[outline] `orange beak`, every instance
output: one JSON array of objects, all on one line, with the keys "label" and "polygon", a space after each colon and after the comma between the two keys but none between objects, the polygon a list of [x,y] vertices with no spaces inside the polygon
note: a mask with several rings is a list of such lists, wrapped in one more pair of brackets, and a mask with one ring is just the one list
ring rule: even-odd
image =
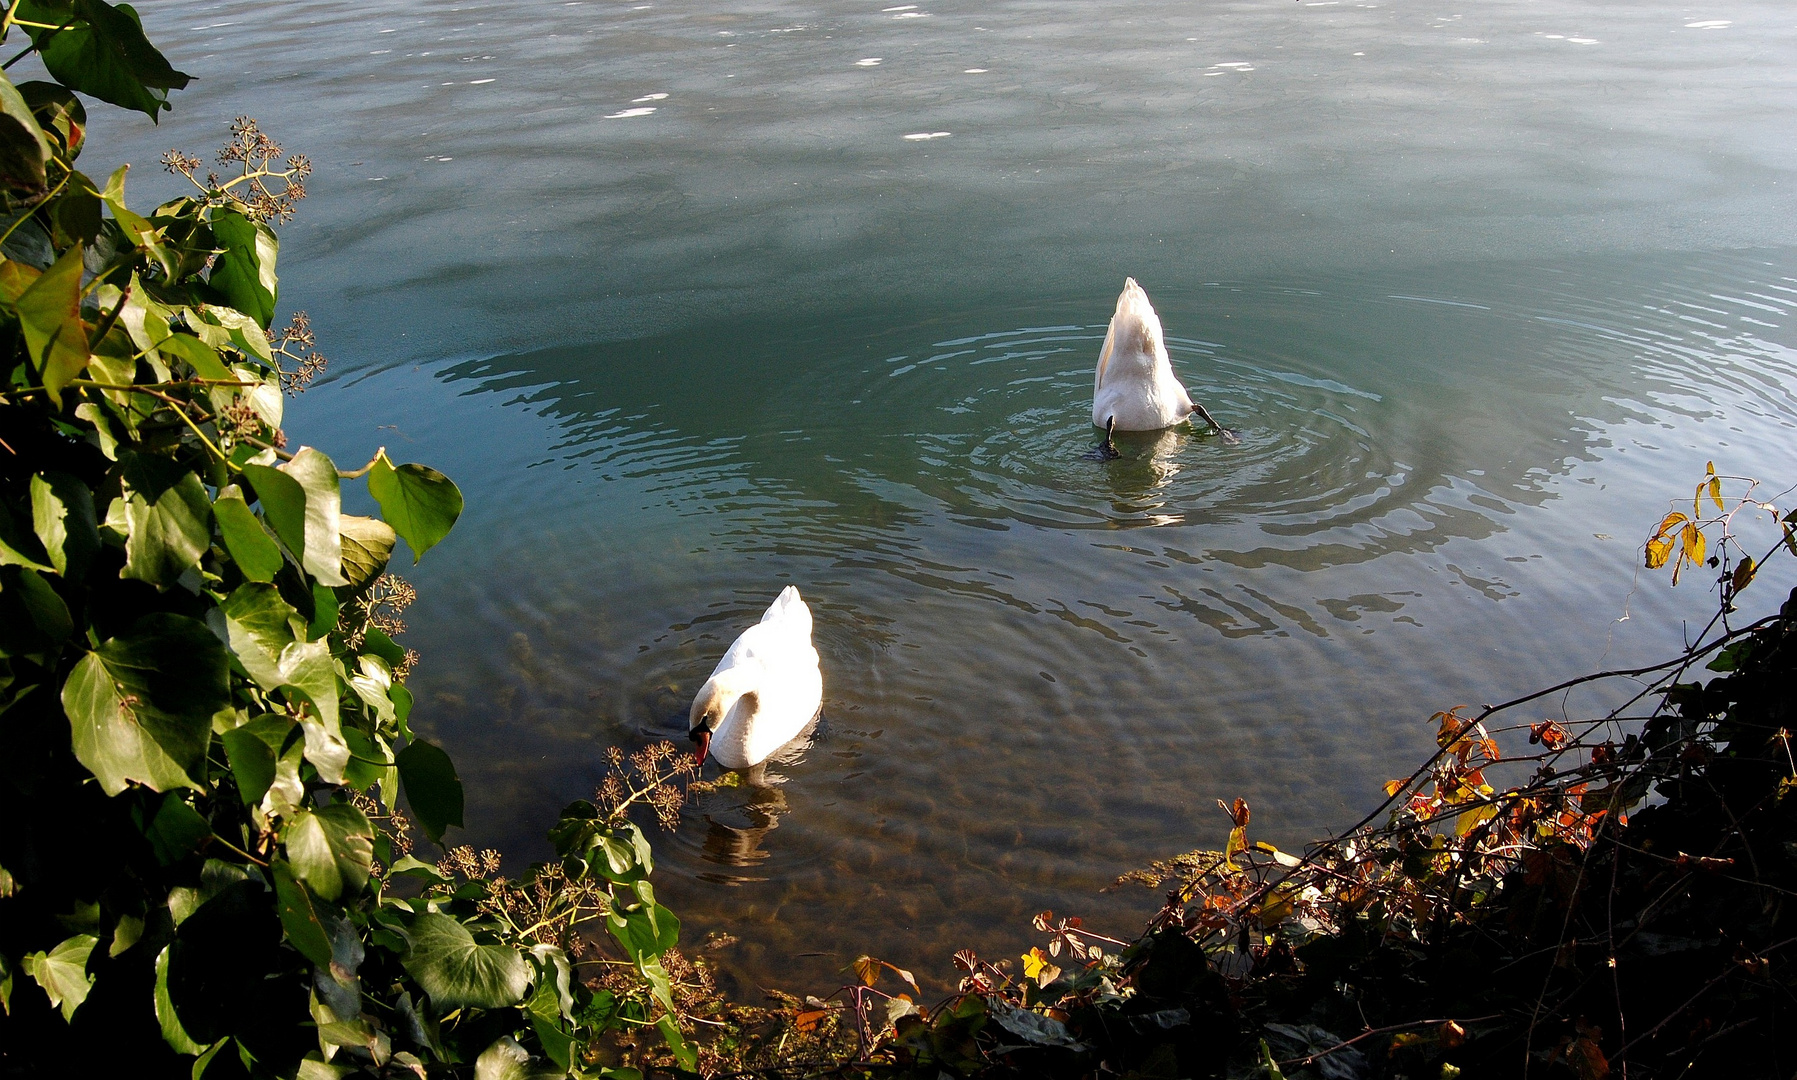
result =
[{"label": "orange beak", "polygon": [[707,755],[711,734],[709,730],[702,728],[692,736],[696,744],[694,755],[695,764],[702,765]]}]

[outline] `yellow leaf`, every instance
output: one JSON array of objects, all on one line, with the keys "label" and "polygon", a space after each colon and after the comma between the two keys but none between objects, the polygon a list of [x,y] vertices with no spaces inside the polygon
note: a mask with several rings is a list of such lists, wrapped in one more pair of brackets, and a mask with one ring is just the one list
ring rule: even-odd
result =
[{"label": "yellow leaf", "polygon": [[1029,952],[1021,956],[1025,977],[1044,987],[1061,974],[1061,969],[1050,962],[1049,958],[1038,948],[1032,947]]},{"label": "yellow leaf", "polygon": [[1301,860],[1294,856],[1284,853],[1270,843],[1262,842],[1255,842],[1253,846],[1255,850],[1271,856],[1279,865],[1289,868],[1295,868],[1301,864]]},{"label": "yellow leaf", "polygon": [[1501,808],[1494,804],[1488,804],[1470,809],[1457,816],[1455,830],[1457,836],[1465,836],[1478,826],[1496,817]]},{"label": "yellow leaf", "polygon": [[1686,516],[1680,512],[1674,511],[1666,515],[1654,533],[1655,538],[1669,534],[1681,523],[1687,520]]},{"label": "yellow leaf", "polygon": [[809,1010],[797,1013],[795,1017],[795,1028],[802,1033],[810,1033],[815,1031],[820,1023],[828,1014],[828,1010]]},{"label": "yellow leaf", "polygon": [[1681,534],[1681,556],[1695,566],[1699,566],[1704,562],[1706,546],[1705,536],[1693,521],[1684,525]]},{"label": "yellow leaf", "polygon": [[1744,556],[1736,566],[1733,573],[1732,584],[1733,591],[1738,593],[1750,583],[1754,576],[1757,569],[1750,556]]},{"label": "yellow leaf", "polygon": [[1385,783],[1383,789],[1387,797],[1391,797],[1396,795],[1405,788],[1408,780],[1402,779],[1395,779]]},{"label": "yellow leaf", "polygon": [[1664,566],[1670,556],[1672,545],[1672,541],[1655,536],[1646,543],[1645,568],[1655,570]]},{"label": "yellow leaf", "polygon": [[1712,476],[1708,482],[1709,494],[1719,513],[1725,512],[1725,508],[1721,494],[1721,484],[1719,478]]},{"label": "yellow leaf", "polygon": [[1278,888],[1273,891],[1259,907],[1259,919],[1263,928],[1271,929],[1293,913],[1295,899],[1298,890],[1294,888]]},{"label": "yellow leaf", "polygon": [[1235,867],[1235,856],[1244,852],[1249,848],[1245,836],[1245,826],[1237,826],[1230,831],[1225,851],[1225,860],[1230,866]]}]

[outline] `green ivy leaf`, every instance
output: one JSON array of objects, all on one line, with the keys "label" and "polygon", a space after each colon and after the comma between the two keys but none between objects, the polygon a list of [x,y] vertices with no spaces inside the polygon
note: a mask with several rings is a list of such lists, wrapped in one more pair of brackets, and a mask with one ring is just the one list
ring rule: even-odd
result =
[{"label": "green ivy leaf", "polygon": [[480,1054],[475,1064],[475,1080],[560,1080],[567,1075],[567,1066],[561,1063],[555,1065],[534,1061],[526,1050],[509,1035],[496,1041]]},{"label": "green ivy leaf", "polygon": [[17,88],[52,151],[72,163],[79,155],[83,146],[87,127],[85,108],[75,93],[58,83],[40,80],[32,80],[18,84]]},{"label": "green ivy leaf", "polygon": [[330,458],[313,448],[304,447],[287,463],[278,467],[246,464],[243,475],[253,484],[268,521],[287,548],[297,556],[303,568],[325,586],[336,587],[348,584],[343,575],[340,529],[341,506],[338,473]]},{"label": "green ivy leaf", "polygon": [[15,305],[30,357],[38,366],[45,387],[53,402],[60,407],[62,389],[85,369],[89,359],[87,332],[79,313],[83,257],[82,246],[77,244],[70,247],[20,295]]},{"label": "green ivy leaf", "polygon": [[284,668],[282,662],[285,649],[299,640],[304,631],[304,624],[296,610],[284,600],[274,585],[251,582],[237,587],[221,606],[208,613],[209,621],[223,623],[222,637],[246,673],[265,691],[274,691],[293,680],[292,667]]},{"label": "green ivy leaf", "polygon": [[664,1041],[682,1068],[689,1072],[696,1072],[698,1068],[697,1050],[684,1041],[671,1010],[657,1021],[657,1027],[663,1037]]},{"label": "green ivy leaf", "polygon": [[99,780],[107,794],[116,795],[133,779],[158,791],[178,787],[198,788],[214,714],[230,707],[228,655],[215,636],[198,620],[159,612],[139,620],[128,633],[109,640],[80,660],[64,685],[61,698],[71,724],[75,755]]},{"label": "green ivy leaf", "polygon": [[171,460],[151,455],[125,454],[123,476],[127,520],[126,565],[120,576],[145,581],[164,590],[197,564],[210,545],[211,504],[198,476]]},{"label": "green ivy leaf", "polygon": [[40,476],[33,476],[30,484],[35,532],[57,573],[65,578],[80,577],[100,545],[93,495],[82,482],[66,473],[53,472]]},{"label": "green ivy leaf", "polygon": [[380,505],[385,519],[413,551],[415,565],[423,554],[449,533],[463,509],[463,498],[457,486],[440,472],[418,464],[393,465],[383,448],[378,454],[369,474],[369,490]]},{"label": "green ivy leaf", "polygon": [[396,756],[401,782],[407,799],[422,828],[433,842],[439,842],[447,825],[462,826],[464,805],[463,786],[448,755],[438,747],[419,739],[414,739]]},{"label": "green ivy leaf", "polygon": [[339,517],[343,575],[351,588],[359,592],[371,584],[386,568],[397,540],[394,528],[380,519],[344,514]]},{"label": "green ivy leaf", "polygon": [[528,1014],[533,1028],[548,1057],[565,1071],[575,1059],[573,1053],[578,1041],[568,1030],[561,1017],[556,989],[549,980],[539,979],[537,988],[528,1005]]},{"label": "green ivy leaf", "polygon": [[410,946],[402,965],[418,982],[439,1010],[467,1007],[494,1009],[515,1005],[522,1001],[530,984],[530,969],[521,952],[507,945],[479,945],[465,926],[448,915],[428,913],[417,916],[406,933]]},{"label": "green ivy leaf", "polygon": [[30,627],[37,631],[34,641],[24,625],[9,627],[10,633],[0,634],[0,640],[9,637],[23,638],[21,652],[52,656],[72,632],[73,622],[66,603],[51,585],[36,571],[23,567],[8,567],[0,576],[0,589],[12,594],[11,600],[16,601],[26,616]]},{"label": "green ivy leaf", "polygon": [[13,193],[29,197],[42,194],[48,186],[45,166],[53,151],[48,139],[24,97],[4,75],[0,74],[0,126],[0,184]]},{"label": "green ivy leaf", "polygon": [[28,28],[45,67],[64,86],[115,105],[143,112],[156,121],[161,110],[168,108],[168,92],[186,87],[191,77],[173,68],[146,38],[135,10],[128,3],[115,6],[99,0],[20,0],[15,9],[18,18],[63,29]]},{"label": "green ivy leaf", "polygon": [[607,918],[607,927],[634,961],[660,956],[677,944],[680,921],[670,910],[654,901],[648,881],[637,881],[633,886],[640,898],[647,897],[632,910],[615,909]]},{"label": "green ivy leaf", "polygon": [[176,863],[192,853],[212,832],[210,823],[176,793],[165,794],[161,804],[145,831],[158,861],[164,865]]},{"label": "green ivy leaf", "polygon": [[87,962],[98,941],[94,935],[83,934],[68,938],[47,953],[41,952],[29,954],[22,958],[21,966],[40,986],[50,999],[52,1005],[60,1008],[65,1021],[69,1021],[86,998],[95,980],[86,973]]},{"label": "green ivy leaf", "polygon": [[373,827],[361,810],[347,803],[336,803],[317,811],[305,810],[289,820],[281,830],[281,837],[292,873],[310,887],[311,891],[324,900],[334,901],[347,894],[353,896],[361,891],[371,871],[373,859]]},{"label": "green ivy leaf", "polygon": [[228,486],[221,490],[213,505],[213,511],[227,550],[247,580],[264,583],[272,582],[284,563],[279,546],[250,508],[237,487]]},{"label": "green ivy leaf", "polygon": [[155,1013],[165,1042],[178,1053],[189,1055],[199,1054],[206,1049],[190,1037],[182,1026],[173,1006],[168,989],[168,973],[169,947],[164,947],[155,960],[156,982],[154,996]]},{"label": "green ivy leaf", "polygon": [[32,541],[31,535],[22,529],[4,504],[0,502],[0,566],[13,565],[39,571],[50,571],[54,569],[48,562],[46,557]]},{"label": "green ivy leaf", "polygon": [[386,662],[391,670],[404,663],[405,650],[395,642],[380,628],[371,624],[367,628],[364,635],[363,651],[377,656]]},{"label": "green ivy leaf", "polygon": [[277,859],[272,862],[271,869],[275,884],[278,913],[287,941],[303,955],[319,966],[329,967],[332,957],[331,940],[309,892],[295,877],[293,871],[286,862]]},{"label": "green ivy leaf", "polygon": [[256,807],[276,779],[277,759],[294,722],[282,715],[271,713],[256,718],[238,727],[225,731],[221,737],[242,803],[250,807]]},{"label": "green ivy leaf", "polygon": [[157,350],[166,357],[180,359],[190,366],[198,378],[210,380],[230,380],[235,378],[215,349],[191,334],[177,332],[168,335],[157,342]]},{"label": "green ivy leaf", "polygon": [[221,248],[207,282],[221,294],[230,306],[251,317],[264,329],[272,321],[278,298],[278,281],[275,269],[278,243],[274,233],[265,225],[234,211],[222,210],[213,213],[210,223],[216,241]]}]

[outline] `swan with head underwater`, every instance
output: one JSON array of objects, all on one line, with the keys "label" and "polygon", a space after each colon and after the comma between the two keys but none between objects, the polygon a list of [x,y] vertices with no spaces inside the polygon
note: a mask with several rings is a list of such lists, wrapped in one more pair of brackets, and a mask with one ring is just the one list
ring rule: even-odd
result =
[{"label": "swan with head underwater", "polygon": [[744,631],[732,644],[699,691],[691,706],[689,735],[695,744],[695,760],[702,764],[708,754],[729,770],[747,770],[764,762],[779,749],[800,735],[818,714],[821,706],[822,680],[818,654],[811,641],[813,618],[796,587],[786,586],[757,624]]},{"label": "swan with head underwater", "polygon": [[1170,427],[1198,414],[1228,444],[1240,443],[1236,434],[1217,423],[1203,406],[1193,401],[1173,372],[1160,321],[1145,292],[1132,277],[1128,278],[1119,296],[1095,370],[1093,424],[1105,430],[1105,441],[1094,449],[1094,455],[1105,461],[1119,456],[1112,438],[1114,431],[1151,431]]}]

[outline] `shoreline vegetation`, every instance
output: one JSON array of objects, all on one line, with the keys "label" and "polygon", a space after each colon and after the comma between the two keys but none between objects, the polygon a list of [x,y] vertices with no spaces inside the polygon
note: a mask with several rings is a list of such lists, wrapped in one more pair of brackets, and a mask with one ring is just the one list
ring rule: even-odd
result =
[{"label": "shoreline vegetation", "polygon": [[[402,539],[417,561],[456,524],[462,495],[442,473],[385,455],[349,471],[282,435],[284,403],[324,366],[303,315],[276,331],[278,239],[270,225],[290,220],[311,166],[240,117],[212,172],[183,152],[162,159],[195,190],[144,215],[127,205],[124,168],[100,185],[78,171],[89,98],[156,117],[188,79],[150,45],[132,8],[96,0],[12,0],[0,18],[0,41],[26,38],[53,81],[0,81],[0,1012],[0,1076],[111,1072],[205,1078],[877,1077],[1549,1077],[1791,1075],[1797,1055],[1780,1036],[1797,1003],[1790,901],[1797,899],[1797,760],[1790,742],[1797,658],[1797,590],[1777,613],[1737,626],[1736,601],[1767,559],[1797,554],[1793,524],[1746,479],[1708,473],[1644,544],[1647,568],[1715,575],[1720,609],[1692,647],[1658,666],[1595,674],[1494,706],[1436,712],[1437,749],[1351,829],[1292,854],[1251,838],[1252,808],[1223,802],[1227,841],[1124,875],[1164,897],[1134,941],[1109,938],[1047,911],[1033,921],[1045,943],[1017,959],[954,955],[957,993],[929,1002],[908,969],[861,956],[828,998],[774,994],[765,1005],[724,1001],[704,954],[727,940],[682,945],[680,920],[655,898],[648,818],[672,828],[699,776],[688,754],[665,742],[610,754],[608,778],[549,829],[557,858],[505,877],[498,853],[451,846],[433,863],[419,853],[462,822],[463,788],[448,754],[413,732],[406,678],[419,659],[395,641],[412,588],[389,570]],[[1636,690],[1615,711],[1578,720],[1533,720],[1526,707],[1590,681]],[[365,482],[381,517],[343,514],[342,485]],[[1756,560],[1735,530],[1766,517],[1773,542]]]}]

